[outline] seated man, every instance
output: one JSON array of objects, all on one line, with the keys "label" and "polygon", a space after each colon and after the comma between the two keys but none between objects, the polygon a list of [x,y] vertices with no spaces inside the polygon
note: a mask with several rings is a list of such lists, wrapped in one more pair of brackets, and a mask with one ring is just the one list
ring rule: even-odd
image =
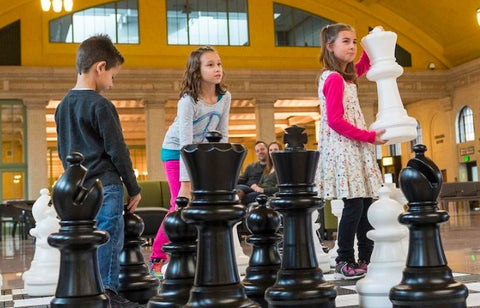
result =
[{"label": "seated man", "polygon": [[282,150],[282,145],[275,141],[268,145],[267,149],[268,153],[266,161],[265,168],[258,183],[251,185],[251,191],[246,193],[246,195],[242,198],[239,197],[243,205],[247,205],[251,203],[256,201],[256,197],[261,194],[265,194],[267,196],[271,196],[278,191],[276,174],[271,154],[276,151]]},{"label": "seated man", "polygon": [[258,183],[264,171],[267,162],[268,154],[267,144],[262,141],[257,141],[255,144],[255,152],[257,156],[258,161],[248,165],[243,173],[239,177],[236,188],[240,201],[244,198],[246,194],[253,191],[252,186],[253,185]]}]

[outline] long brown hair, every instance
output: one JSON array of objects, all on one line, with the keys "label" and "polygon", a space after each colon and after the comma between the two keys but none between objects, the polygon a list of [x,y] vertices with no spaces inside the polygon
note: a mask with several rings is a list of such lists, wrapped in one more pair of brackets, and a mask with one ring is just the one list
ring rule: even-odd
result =
[{"label": "long brown hair", "polygon": [[[207,52],[213,52],[217,53],[213,47],[209,46],[203,46],[191,52],[189,58],[188,58],[180,93],[180,97],[182,97],[186,94],[192,97],[195,103],[197,102],[200,91],[202,78],[201,73],[201,61],[200,59],[203,54]],[[220,95],[224,94],[226,90],[226,86],[223,82],[223,80],[225,73],[222,68],[222,82],[216,85],[215,89],[216,95]]]},{"label": "long brown hair", "polygon": [[323,62],[324,70],[330,70],[335,71],[341,74],[343,78],[347,81],[351,81],[356,83],[357,76],[353,62],[348,63],[344,72],[341,68],[340,63],[333,53],[327,49],[327,45],[333,43],[338,37],[339,32],[344,31],[356,31],[350,25],[338,23],[325,26],[320,32],[321,50],[320,58],[319,59],[322,64]]},{"label": "long brown hair", "polygon": [[280,151],[281,150],[283,149],[282,145],[278,142],[277,141],[273,141],[267,146],[267,150],[268,152],[266,164],[263,174],[269,174],[274,166],[273,165],[273,161],[270,154],[270,146],[274,144],[278,145]]}]

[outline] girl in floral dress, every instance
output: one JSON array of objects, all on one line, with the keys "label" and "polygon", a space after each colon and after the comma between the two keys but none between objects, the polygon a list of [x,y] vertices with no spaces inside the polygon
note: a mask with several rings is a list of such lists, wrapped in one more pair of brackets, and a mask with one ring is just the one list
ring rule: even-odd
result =
[{"label": "girl in floral dress", "polygon": [[[343,199],[344,207],[338,230],[338,255],[336,259],[335,278],[340,279],[356,279],[365,275],[373,248],[373,242],[366,237],[366,233],[373,228],[367,220],[367,211],[382,184],[382,177],[377,163],[373,145],[380,145],[386,143],[381,137],[385,130],[372,131],[368,130],[359,104],[357,93],[357,79],[368,71],[370,65],[368,55],[364,51],[359,61],[354,63],[357,51],[357,40],[355,31],[351,26],[343,24],[332,24],[323,28],[321,32],[321,39],[322,47],[320,59],[323,63],[324,67],[319,80],[319,87],[318,92],[320,104],[320,137],[318,149],[320,153],[319,163],[316,177],[319,196],[325,199]],[[358,263],[355,259],[354,242],[356,234],[358,242]]]}]

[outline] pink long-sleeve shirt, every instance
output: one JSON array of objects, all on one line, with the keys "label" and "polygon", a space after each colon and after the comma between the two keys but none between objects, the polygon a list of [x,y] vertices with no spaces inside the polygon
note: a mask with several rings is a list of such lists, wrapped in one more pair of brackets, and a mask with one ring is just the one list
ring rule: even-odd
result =
[{"label": "pink long-sleeve shirt", "polygon": [[[367,130],[361,129],[353,125],[344,119],[344,113],[343,98],[345,85],[344,87],[344,78],[338,73],[333,73],[328,76],[323,87],[323,93],[326,99],[326,109],[328,125],[335,131],[340,134],[354,140],[371,143],[375,143],[376,132]],[[360,59],[355,65],[355,69],[359,77],[365,74],[370,67],[370,61],[366,53],[363,52]]]}]

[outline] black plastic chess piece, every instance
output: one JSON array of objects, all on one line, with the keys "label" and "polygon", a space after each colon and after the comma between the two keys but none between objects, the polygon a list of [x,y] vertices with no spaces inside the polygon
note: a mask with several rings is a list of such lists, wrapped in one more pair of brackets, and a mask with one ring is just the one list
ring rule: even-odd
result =
[{"label": "black plastic chess piece", "polygon": [[253,246],[252,252],[243,282],[248,297],[259,303],[264,308],[269,307],[264,297],[266,289],[274,284],[277,278],[277,273],[281,265],[281,258],[279,253],[277,244],[282,239],[282,235],[278,232],[281,221],[280,213],[266,206],[268,199],[266,195],[262,194],[255,198],[259,205],[247,213],[246,224],[252,235],[248,236],[246,241]]},{"label": "black plastic chess piece", "polygon": [[182,218],[187,222],[195,225],[198,232],[196,273],[193,287],[190,292],[190,297],[185,307],[227,307],[231,308],[242,307],[260,307],[260,305],[248,298],[239,277],[234,250],[232,227],[244,217],[246,213],[245,207],[239,203],[236,197],[235,185],[246,151],[242,145],[225,143],[212,142],[208,143],[186,145],[181,150],[182,157],[187,167],[191,180],[193,199],[190,204],[182,212]]},{"label": "black plastic chess piece", "polygon": [[324,201],[317,197],[314,181],[319,155],[317,151],[306,150],[304,145],[308,140],[303,128],[295,125],[286,129],[283,140],[286,145],[285,150],[272,153],[272,157],[277,175],[279,190],[272,199],[270,203],[273,209],[278,210],[283,216],[283,252],[281,268],[278,273],[276,284],[266,290],[265,296],[270,308],[283,307],[322,307],[326,308],[335,307],[336,292],[333,284],[326,282],[319,267],[314,247],[312,227],[312,212],[323,207]]},{"label": "black plastic chess piece", "polygon": [[452,271],[447,265],[439,230],[439,224],[448,221],[450,215],[445,211],[439,211],[437,207],[437,198],[440,192],[442,183],[442,175],[435,163],[425,156],[426,147],[420,144],[414,145],[415,157],[410,160],[400,174],[400,187],[408,202],[408,211],[399,216],[399,221],[409,227],[410,237],[406,268],[404,269],[402,281],[391,289],[389,297],[395,307],[421,307],[432,308],[437,307],[448,308],[457,308],[466,307],[466,299],[468,295],[467,287],[453,279]]},{"label": "black plastic chess piece", "polygon": [[177,206],[177,210],[167,215],[164,222],[164,226],[165,232],[171,242],[163,246],[163,250],[169,255],[169,260],[167,269],[164,278],[161,282],[157,295],[150,299],[147,306],[148,308],[179,307],[187,303],[189,297],[189,293],[194,281],[195,273],[196,251],[197,247],[196,243],[197,233],[195,226],[186,223],[181,217],[181,213],[187,205],[189,201],[187,197],[178,197],[175,201]]},{"label": "black plastic chess piece", "polygon": [[58,233],[51,234],[47,239],[50,245],[59,249],[61,254],[59,279],[55,295],[50,304],[52,308],[57,307],[80,308],[88,307],[95,308],[105,308],[110,307],[109,300],[105,294],[98,266],[97,253],[97,247],[107,242],[109,238],[108,232],[97,230],[95,223],[95,218],[99,211],[103,200],[103,188],[99,179],[88,189],[82,186],[87,170],[81,163],[85,160],[82,154],[74,152],[67,156],[68,168],[53,187],[52,198],[54,207],[60,219],[60,228]]},{"label": "black plastic chess piece", "polygon": [[142,218],[134,213],[129,212],[125,206],[123,218],[124,218],[124,243],[122,251],[119,257],[120,261],[119,282],[119,286],[118,291],[121,296],[133,302],[144,304],[156,294],[158,286],[158,280],[150,275],[141,251],[141,247],[145,244],[145,240],[141,238],[145,226]]}]

